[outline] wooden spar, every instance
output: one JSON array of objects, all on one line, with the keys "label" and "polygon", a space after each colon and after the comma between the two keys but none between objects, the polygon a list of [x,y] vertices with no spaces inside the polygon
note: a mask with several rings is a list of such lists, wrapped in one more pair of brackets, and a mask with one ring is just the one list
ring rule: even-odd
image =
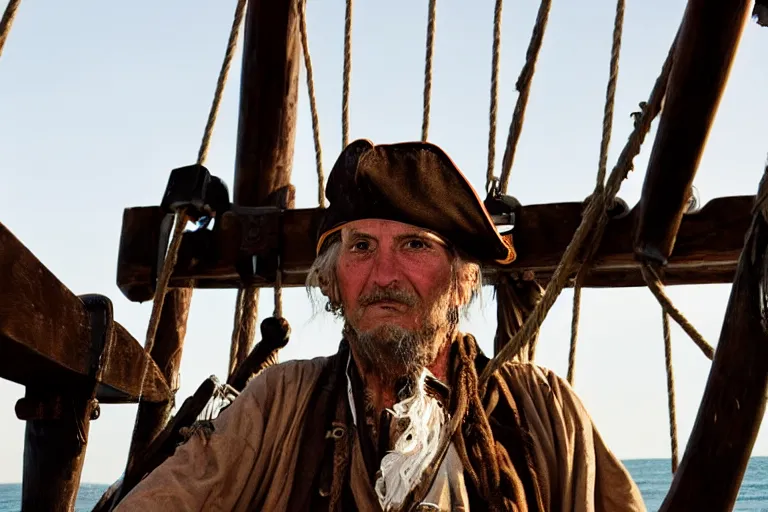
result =
[{"label": "wooden spar", "polygon": [[[246,207],[275,206],[289,209],[294,207],[295,189],[290,183],[295,139],[300,58],[300,40],[296,2],[283,1],[251,0],[248,4],[245,24],[240,97],[239,120],[233,194],[233,205]],[[241,286],[240,301],[236,307],[243,311],[239,324],[234,326],[232,371],[246,360],[253,345],[256,329],[259,288],[251,285]]]},{"label": "wooden spar", "polygon": [[696,420],[684,455],[667,496],[661,507],[661,512],[683,510],[732,510],[765,411],[768,388],[768,312],[765,308],[768,279],[768,204],[768,166],[761,182],[756,209],[738,265],[718,344]]},{"label": "wooden spar", "polygon": [[[71,386],[82,386],[89,382],[91,369],[91,330],[88,311],[85,304],[51,273],[1,222],[0,224],[0,289],[0,377],[27,386],[55,389]],[[120,323],[115,323],[115,343],[110,356],[110,362],[97,378],[96,397],[101,403],[128,403],[137,401],[141,384],[141,377],[147,359],[141,346]],[[168,402],[172,394],[158,367],[150,360],[144,387],[144,400],[151,402]]]},{"label": "wooden spar", "polygon": [[749,17],[751,1],[743,0],[728,2],[713,2],[705,0],[690,0],[676,41],[674,59],[657,132],[642,190],[635,237],[635,250],[638,256],[663,265],[671,255],[675,240],[690,194],[697,168],[729,74],[743,29]]},{"label": "wooden spar", "polygon": [[[181,363],[183,342],[185,338],[187,321],[193,290],[181,287],[168,291],[163,306],[156,336],[151,352],[151,356],[163,373],[174,395],[179,387],[179,374]],[[130,470],[138,456],[149,446],[152,441],[162,430],[170,417],[175,404],[174,399],[164,403],[153,403],[142,399],[138,406],[136,422],[132,435],[126,467],[126,471]]]},{"label": "wooden spar", "polygon": [[[322,213],[321,209],[291,209],[281,213],[273,210],[239,208],[224,214],[219,221],[218,230],[185,234],[171,286],[193,285],[198,288],[238,288],[243,280],[238,271],[240,257],[247,259],[270,259],[281,235],[284,241],[280,251],[284,286],[304,286],[307,272],[315,257],[314,226]],[[665,284],[731,283],[750,220],[753,196],[736,196],[714,199],[697,212],[684,216],[675,248],[663,275]],[[521,273],[529,271],[543,286],[557,266],[581,220],[582,202],[522,206],[514,232],[514,243],[518,250],[518,259],[509,265],[484,267],[483,271],[490,284],[499,273]],[[610,220],[585,283],[589,287],[606,287],[645,286],[633,249],[632,228],[636,220],[637,209],[624,216]],[[156,206],[125,210],[123,236],[134,240],[134,244],[121,246],[118,285],[129,301],[141,301],[151,297],[152,269],[157,254],[145,249],[153,245],[151,237],[156,228],[149,223],[156,217],[151,212]],[[274,281],[268,276],[248,276],[257,286],[274,286]]]}]

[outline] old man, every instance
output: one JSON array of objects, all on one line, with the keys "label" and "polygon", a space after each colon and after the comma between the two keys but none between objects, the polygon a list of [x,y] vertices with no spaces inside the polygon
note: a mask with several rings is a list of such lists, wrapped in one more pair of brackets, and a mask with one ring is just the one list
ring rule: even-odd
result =
[{"label": "old man", "polygon": [[554,373],[531,364],[507,363],[481,388],[477,378],[488,361],[471,335],[457,331],[461,314],[481,288],[480,263],[511,262],[516,255],[510,238],[498,233],[482,201],[449,157],[436,146],[422,142],[378,146],[362,139],[347,146],[337,161],[326,184],[329,205],[317,233],[318,254],[307,282],[327,296],[327,309],[345,319],[342,340],[335,356],[276,364],[252,380],[240,396],[217,419],[210,437],[194,436],[128,494],[116,510],[169,511],[247,510],[282,511],[390,510],[645,511],[639,491],[620,461],[608,450],[574,391]]}]

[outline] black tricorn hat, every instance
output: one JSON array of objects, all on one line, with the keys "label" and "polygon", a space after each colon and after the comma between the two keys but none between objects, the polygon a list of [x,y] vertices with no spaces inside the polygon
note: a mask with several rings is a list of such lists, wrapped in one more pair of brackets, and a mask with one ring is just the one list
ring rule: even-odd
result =
[{"label": "black tricorn hat", "polygon": [[317,252],[320,252],[326,238],[349,222],[364,219],[380,219],[398,221],[435,232],[470,257],[481,262],[509,263],[517,259],[510,235],[500,235],[483,203],[471,185],[447,154],[434,144],[422,142],[409,142],[386,145],[376,145],[362,138],[351,143],[342,151],[331,172],[325,189],[329,204],[320,223],[317,240]]}]

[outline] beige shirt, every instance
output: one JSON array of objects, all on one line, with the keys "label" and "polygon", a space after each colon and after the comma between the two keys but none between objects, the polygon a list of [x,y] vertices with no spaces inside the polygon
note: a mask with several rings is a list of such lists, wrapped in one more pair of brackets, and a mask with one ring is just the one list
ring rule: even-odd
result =
[{"label": "beige shirt", "polygon": [[[117,507],[116,511],[234,511],[259,510],[278,512],[286,510],[290,496],[304,420],[313,388],[329,358],[317,358],[312,360],[292,361],[271,367],[252,380],[240,396],[215,421],[215,430],[208,441],[197,435],[177,449],[176,453],[143,480]],[[508,363],[500,370],[501,376],[521,399],[518,404],[525,414],[533,443],[533,455],[545,510],[586,512],[615,511],[646,511],[639,490],[622,464],[605,445],[581,402],[567,383],[550,371],[531,364]],[[463,489],[454,489],[455,482],[462,482],[460,465],[449,456],[445,465],[457,474],[437,479],[428,497],[463,495]],[[363,461],[357,441],[351,453],[351,486],[356,495],[374,493],[364,471],[353,471]]]}]

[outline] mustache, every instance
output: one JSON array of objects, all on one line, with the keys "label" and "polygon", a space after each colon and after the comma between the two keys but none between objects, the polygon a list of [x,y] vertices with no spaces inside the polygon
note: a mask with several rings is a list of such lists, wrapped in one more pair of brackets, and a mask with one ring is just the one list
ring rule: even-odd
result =
[{"label": "mustache", "polygon": [[380,301],[391,301],[400,303],[411,307],[418,304],[418,299],[416,295],[401,289],[376,287],[370,293],[361,296],[358,300],[358,304],[363,307],[365,307]]}]

